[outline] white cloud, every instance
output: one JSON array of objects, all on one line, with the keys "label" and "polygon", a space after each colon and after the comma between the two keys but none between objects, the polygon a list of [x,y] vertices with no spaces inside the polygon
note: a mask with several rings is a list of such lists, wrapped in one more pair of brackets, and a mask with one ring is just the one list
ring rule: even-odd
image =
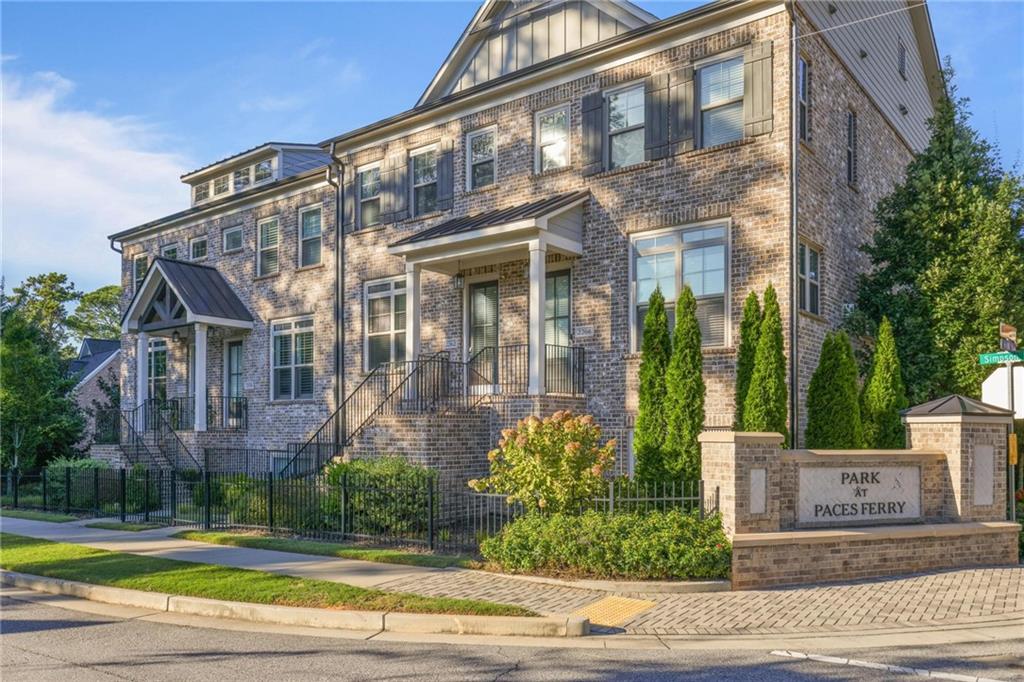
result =
[{"label": "white cloud", "polygon": [[2,145],[0,149],[0,227],[3,239],[3,274],[10,287],[32,274],[53,270],[67,273],[80,288],[87,289],[119,281],[119,257],[109,249],[106,235],[187,207],[187,191],[177,177],[194,163],[169,149],[171,143],[154,126],[134,117],[108,116],[63,104],[75,84],[55,72],[40,72],[24,78],[5,72],[2,85]]}]

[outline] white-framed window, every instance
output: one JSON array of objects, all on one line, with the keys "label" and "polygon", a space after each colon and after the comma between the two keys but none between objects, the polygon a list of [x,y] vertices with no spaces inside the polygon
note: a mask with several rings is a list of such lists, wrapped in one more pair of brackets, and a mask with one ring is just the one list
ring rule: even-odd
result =
[{"label": "white-framed window", "polygon": [[319,264],[321,260],[322,240],[322,211],[320,206],[299,209],[299,267],[305,267]]},{"label": "white-framed window", "polygon": [[314,395],[314,322],[312,316],[275,321],[271,323],[272,337],[272,362],[271,395],[272,400],[285,400],[312,399]]},{"label": "white-framed window", "polygon": [[639,351],[642,341],[643,325],[651,294],[659,287],[665,299],[670,331],[674,328],[676,300],[683,284],[689,285],[697,301],[697,315],[701,330],[702,346],[723,346],[727,342],[728,274],[728,262],[729,226],[727,222],[714,222],[635,235],[631,238],[633,249],[633,279],[635,347]]},{"label": "white-framed window", "polygon": [[898,38],[897,53],[897,66],[899,75],[905,80],[907,79],[906,71],[907,61],[907,51],[905,45],[902,40],[902,38]]},{"label": "white-framed window", "polygon": [[359,214],[357,228],[364,228],[374,226],[380,223],[381,188],[380,163],[360,168],[357,174],[358,181],[357,185]]},{"label": "white-framed window", "polygon": [[230,177],[227,175],[217,177],[213,181],[213,193],[216,197],[229,191],[230,187]]},{"label": "white-framed window", "polygon": [[641,83],[628,86],[606,93],[608,168],[613,169],[633,165],[644,161],[644,125],[645,119],[644,98],[645,94],[644,85]]},{"label": "white-framed window", "polygon": [[133,261],[133,278],[135,289],[141,284],[147,273],[149,264],[148,256],[144,254],[134,256]]},{"label": "white-framed window", "polygon": [[846,174],[848,184],[853,185],[857,184],[857,117],[855,112],[851,111],[847,111],[846,116]]},{"label": "white-framed window", "polygon": [[279,259],[280,231],[279,220],[276,216],[260,221],[257,226],[258,237],[257,276],[274,274],[279,271],[280,263]]},{"label": "white-framed window", "polygon": [[161,249],[161,255],[162,257],[174,260],[178,259],[178,243],[165,245]]},{"label": "white-framed window", "polygon": [[208,254],[208,246],[207,237],[204,235],[191,239],[189,242],[189,247],[190,259],[194,261],[205,259]]},{"label": "white-framed window", "polygon": [[203,182],[195,185],[193,188],[193,201],[196,203],[203,201],[209,198],[210,194],[210,182]]},{"label": "white-framed window", "polygon": [[222,234],[223,240],[223,252],[228,253],[241,250],[243,246],[243,227],[240,225],[224,229]]},{"label": "white-framed window", "polygon": [[820,315],[820,274],[821,252],[818,248],[800,241],[798,250],[799,300],[799,308],[815,315]]},{"label": "white-framed window", "polygon": [[570,166],[570,112],[568,103],[557,107],[536,113],[535,122],[535,133],[536,147],[535,168],[538,173]]},{"label": "white-framed window", "polygon": [[150,339],[148,346],[148,398],[163,402],[167,400],[167,370],[168,362],[167,341],[163,339]]},{"label": "white-framed window", "polygon": [[234,171],[233,176],[234,181],[233,186],[236,193],[244,190],[250,185],[252,176],[250,167],[246,167]]},{"label": "white-framed window", "polygon": [[437,152],[435,146],[416,152],[410,155],[413,215],[417,216],[433,212],[437,209],[437,184],[438,180],[437,163]]},{"label": "white-framed window", "polygon": [[256,184],[272,179],[273,175],[273,159],[268,159],[257,163],[253,166],[254,182]]},{"label": "white-framed window", "polygon": [[493,184],[495,180],[495,128],[489,128],[468,133],[466,137],[466,164],[467,190],[473,190]]},{"label": "white-framed window", "polygon": [[805,142],[811,140],[811,132],[809,115],[811,104],[810,77],[811,79],[810,66],[806,59],[800,57],[798,63],[798,126],[799,138]]},{"label": "white-framed window", "polygon": [[401,361],[405,359],[406,297],[406,279],[402,277],[385,280],[367,281],[364,287],[364,353],[366,370],[372,370],[381,363]]},{"label": "white-framed window", "polygon": [[709,147],[743,139],[743,102],[744,90],[743,57],[740,55],[701,66],[698,70],[696,79],[699,105],[699,120],[701,147]]}]

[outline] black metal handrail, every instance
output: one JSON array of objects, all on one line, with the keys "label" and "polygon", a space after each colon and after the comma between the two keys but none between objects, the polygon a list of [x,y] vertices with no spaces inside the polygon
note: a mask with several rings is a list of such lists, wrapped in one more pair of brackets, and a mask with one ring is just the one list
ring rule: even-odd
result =
[{"label": "black metal handrail", "polygon": [[115,445],[120,443],[121,433],[122,414],[120,408],[102,408],[95,411],[94,422],[93,437],[92,442],[96,444],[104,444]]},{"label": "black metal handrail", "polygon": [[189,449],[180,439],[168,418],[164,413],[158,410],[154,413],[157,421],[156,436],[157,447],[166,459],[170,461],[172,467],[178,470],[187,469],[201,470],[202,466]]},{"label": "black metal handrail", "polygon": [[243,431],[248,430],[248,403],[246,397],[234,396],[208,397],[207,414],[207,429],[214,430]]},{"label": "black metal handrail", "polygon": [[545,388],[548,393],[570,394],[575,396],[584,394],[585,380],[585,348],[578,346],[566,346],[550,344],[545,345]]},{"label": "black metal handrail", "polygon": [[155,464],[159,466],[171,466],[170,462],[162,452],[157,456],[152,452],[139,431],[139,426],[145,423],[145,405],[141,405],[129,410],[119,410],[120,421],[119,428],[119,446],[126,459],[133,464]]}]

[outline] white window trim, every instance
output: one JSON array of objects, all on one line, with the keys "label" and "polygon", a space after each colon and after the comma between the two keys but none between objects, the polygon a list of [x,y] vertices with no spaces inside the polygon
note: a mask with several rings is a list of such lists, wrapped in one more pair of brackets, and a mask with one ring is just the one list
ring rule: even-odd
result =
[{"label": "white window trim", "polygon": [[[369,302],[371,298],[392,298],[392,322],[394,317],[394,298],[396,294],[394,284],[400,282],[406,282],[406,276],[397,276],[364,281],[362,296],[362,303],[363,313],[362,317],[363,359],[362,364],[364,372],[371,372],[374,368],[369,366],[369,344],[371,334],[369,330]],[[385,283],[391,284],[391,288],[386,292],[370,294],[369,287]],[[394,342],[394,335],[398,330],[393,329],[388,332],[377,332],[375,336],[387,334],[392,337],[390,355],[393,359],[395,355]],[[409,301],[407,293],[403,288],[402,292],[406,294],[406,315],[408,315],[408,309]],[[408,316],[405,323],[408,324]]]},{"label": "white window trim", "polygon": [[[281,272],[281,260],[280,256],[282,236],[281,223],[279,215],[274,215],[259,220],[256,225],[256,276],[260,277],[273,275]],[[274,247],[263,248],[261,242],[261,225],[276,220],[278,233],[277,245]],[[276,271],[272,273],[263,273],[261,267],[261,255],[264,250],[268,251],[273,248],[278,252],[278,266]]]},{"label": "white window trim", "polygon": [[[376,161],[356,168],[355,184],[356,200],[355,214],[353,217],[356,231],[368,227],[377,227],[383,223],[378,216],[378,222],[368,226],[362,224],[362,205],[363,201],[362,192],[361,174],[376,169],[380,170],[382,167],[382,161]],[[382,203],[383,187],[374,198]]]},{"label": "white window trim", "polygon": [[571,111],[570,103],[564,101],[564,103],[535,112],[534,117],[534,173],[542,173],[541,159],[540,120],[543,116],[560,111],[565,111],[567,123],[566,138],[566,165],[553,170],[558,170],[572,167],[571,138],[572,134]]},{"label": "white window trim", "polygon": [[[804,305],[800,305],[799,291],[797,298],[798,309],[803,312],[820,317],[822,308],[822,276],[823,248],[805,239],[801,238],[798,245],[803,247],[803,253],[808,261],[797,263],[797,269],[798,283],[804,299]],[[811,250],[817,254],[817,279],[813,281],[818,291],[818,311],[812,311],[809,306],[811,300],[810,289],[812,281],[808,276],[810,255]],[[804,273],[800,273],[802,267]],[[800,251],[798,247],[798,256]]]},{"label": "white window trim", "polygon": [[[268,398],[270,403],[306,402],[316,400],[316,343],[317,337],[314,314],[310,313],[291,317],[274,319],[269,321],[268,330],[270,334],[269,355],[268,362],[270,373],[268,389],[269,393]],[[307,366],[306,364],[298,365],[294,362],[295,347],[294,338],[296,332],[295,323],[309,320],[314,324],[307,329],[313,334],[313,362],[308,365],[313,368],[313,381],[314,385],[313,394],[310,398],[295,398],[296,386],[294,376],[294,367],[299,366]],[[274,398],[275,376],[278,367],[274,363],[275,338],[282,335],[288,335],[293,337],[292,346],[292,364],[287,366],[292,369],[292,384],[291,397]],[[286,332],[275,332],[274,325],[290,323],[292,327]],[[226,362],[224,366],[226,372]]]},{"label": "white window trim", "polygon": [[[743,47],[710,56],[693,64],[694,88],[694,100],[695,114],[694,129],[697,148],[708,148],[704,143],[702,121],[705,108],[701,103],[700,80],[700,70],[704,68],[743,56]],[[737,102],[744,103],[744,95],[739,97],[717,103],[712,106],[708,106],[707,110],[715,109],[734,104]],[[744,139],[745,135],[741,135],[740,140]]]},{"label": "white window trim", "polygon": [[[470,132],[465,135],[465,187],[467,192],[473,191],[498,184],[497,183],[497,126],[488,126],[488,127],[477,129]],[[488,134],[492,135],[492,154],[491,159],[493,171],[492,172],[492,179],[489,184],[478,187],[472,187],[472,167],[473,169],[471,144],[474,138]]]},{"label": "white window trim", "polygon": [[[167,251],[171,249],[175,249],[177,254],[177,251],[180,250],[180,244],[176,242],[174,243],[166,244],[160,248],[160,253],[161,257],[168,258]],[[176,254],[173,259],[175,260],[179,260],[179,258]]]},{"label": "white window trim", "polygon": [[[188,246],[188,255],[190,261],[199,261],[207,259],[209,256],[209,241],[207,235],[203,234],[189,239]],[[199,242],[206,242],[206,255],[199,257],[193,257],[193,245]]]},{"label": "white window trim", "polygon": [[[318,266],[323,264],[323,244],[324,222],[324,212],[321,204],[317,203],[304,206],[298,209],[297,240],[297,246],[296,263],[298,268],[309,268]],[[318,235],[315,239],[319,239],[321,245],[320,258],[316,263],[306,264],[302,264],[302,247],[304,242],[313,240],[315,238],[302,238],[302,227],[304,214],[315,210],[320,212],[320,231]]]},{"label": "white window trim", "polygon": [[[603,128],[604,168],[612,171],[612,140],[613,134],[610,130],[610,124],[609,120],[610,108],[609,100],[611,96],[639,87],[644,95],[644,118],[643,123],[615,131],[614,136],[637,130],[643,130],[646,126],[646,84],[644,80],[640,79],[616,86],[603,91]],[[645,161],[641,160],[637,163],[615,168],[617,170],[637,165]]]},{"label": "white window trim", "polygon": [[[251,179],[252,181],[250,187],[258,186],[266,183],[273,182],[278,176],[278,157],[276,154],[275,156],[257,161],[252,164],[251,171]],[[256,179],[256,169],[259,164],[266,161],[269,161],[271,165],[271,174],[266,178],[259,180]]]},{"label": "white window trim", "polygon": [[[436,171],[436,167],[439,161],[437,153],[439,150],[439,145],[435,143],[410,151],[408,155],[408,203],[410,216],[415,217],[432,213],[436,211],[436,205],[434,211],[429,211],[424,214],[417,213],[415,202],[415,192],[418,187],[424,187],[431,184],[438,185],[440,179],[437,175]],[[435,154],[435,179],[433,183],[426,183],[419,185],[415,185],[414,170],[414,159],[418,156],[431,152],[432,150]]]},{"label": "white window trim", "polygon": [[[211,181],[207,180],[196,184],[192,186],[192,200],[194,206],[209,201],[212,197],[212,190]],[[198,188],[206,186],[207,193],[205,197],[201,198],[197,198],[197,192]]]},{"label": "white window trim", "polygon": [[[244,250],[244,230],[241,224],[222,229],[222,253],[226,254],[238,252]],[[227,234],[238,231],[242,236],[241,243],[238,247],[229,249],[227,246]]]},{"label": "white window trim", "polygon": [[[280,167],[279,154],[271,157],[258,160],[245,166],[229,169],[207,180],[192,185],[192,206],[204,204],[212,200],[234,195],[247,191],[255,187],[270,183],[278,179],[280,174]],[[250,183],[239,190],[235,188],[234,177],[235,172],[246,170],[248,169]],[[271,167],[271,175],[261,180],[256,180],[256,168],[260,163],[270,161]],[[215,180],[227,176],[228,180],[228,186],[226,191],[214,195],[214,184]],[[202,199],[196,199],[195,189],[204,185],[208,186],[208,196]]]},{"label": "white window trim", "polygon": [[[137,290],[138,288],[144,280],[150,266],[148,254],[138,254],[132,257],[132,274],[133,288]],[[137,262],[140,260],[145,260],[147,267],[141,278],[138,275],[138,271]]]},{"label": "white window trim", "polygon": [[[211,198],[215,198],[229,195],[233,193],[232,172],[228,171],[211,179]],[[227,182],[227,188],[222,192],[216,192],[216,181],[222,178],[226,178]]]},{"label": "white window trim", "polygon": [[[703,349],[730,348],[732,344],[732,328],[731,317],[732,295],[731,264],[733,249],[733,226],[731,217],[727,217],[679,225],[647,231],[629,234],[630,243],[628,269],[629,283],[629,324],[631,352],[639,353],[638,335],[638,322],[636,318],[637,298],[636,265],[636,241],[668,234],[684,232],[690,230],[724,225],[726,229],[725,243],[726,247],[725,259],[724,326],[723,343],[719,346],[702,346]],[[677,280],[681,283],[681,263],[677,262],[676,271]]]}]

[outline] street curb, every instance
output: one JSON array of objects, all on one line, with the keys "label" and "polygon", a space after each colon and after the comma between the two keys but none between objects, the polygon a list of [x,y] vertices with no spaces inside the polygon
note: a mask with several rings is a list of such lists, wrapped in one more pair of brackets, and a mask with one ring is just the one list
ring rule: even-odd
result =
[{"label": "street curb", "polygon": [[524,581],[577,589],[621,594],[626,593],[651,594],[673,594],[727,592],[732,590],[730,580],[688,581],[626,581],[582,579],[578,580],[561,579],[552,577],[513,574],[474,569],[453,568],[452,571],[468,571]]},{"label": "street curb", "polygon": [[284,625],[292,625],[319,628],[421,634],[458,634],[542,637],[581,637],[589,634],[589,619],[572,616],[552,616],[530,617],[400,613],[324,609],[257,604],[181,596],[119,588],[0,570],[0,583],[46,593],[71,596],[89,600],[156,611]]}]

